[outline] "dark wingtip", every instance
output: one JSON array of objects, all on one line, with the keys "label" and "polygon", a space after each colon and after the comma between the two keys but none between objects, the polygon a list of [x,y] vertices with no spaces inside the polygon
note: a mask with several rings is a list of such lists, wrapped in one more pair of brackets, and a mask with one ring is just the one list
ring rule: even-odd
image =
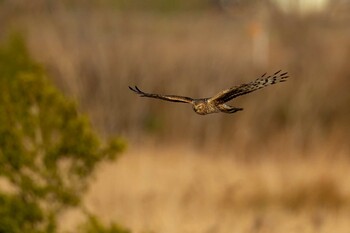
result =
[{"label": "dark wingtip", "polygon": [[138,88],[137,86],[131,87],[132,86],[128,86],[130,90],[138,94],[142,94],[142,93]]},{"label": "dark wingtip", "polygon": [[128,86],[131,91],[135,92],[135,93],[140,95],[142,97],[146,96],[145,95],[144,91],[143,93],[136,85],[134,87]]},{"label": "dark wingtip", "polygon": [[138,92],[142,93],[142,92],[135,84],[135,88]]},{"label": "dark wingtip", "polygon": [[134,87],[128,86],[130,90],[136,93],[138,93],[138,91],[133,88]]},{"label": "dark wingtip", "polygon": [[287,80],[289,76],[282,76],[280,80],[280,82],[284,82],[287,81]]},{"label": "dark wingtip", "polygon": [[265,73],[260,77],[264,77],[267,73]]},{"label": "dark wingtip", "polygon": [[283,70],[280,70],[276,72],[273,74],[276,75],[282,71]]}]

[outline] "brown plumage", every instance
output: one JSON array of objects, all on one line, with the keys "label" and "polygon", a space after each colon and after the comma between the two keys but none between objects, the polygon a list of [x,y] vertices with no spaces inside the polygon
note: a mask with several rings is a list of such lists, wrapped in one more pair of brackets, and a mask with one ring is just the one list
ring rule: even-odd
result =
[{"label": "brown plumage", "polygon": [[171,95],[162,95],[142,92],[137,86],[133,88],[129,86],[129,89],[143,97],[157,98],[158,99],[174,102],[188,103],[192,104],[194,110],[197,114],[204,115],[212,113],[224,112],[225,113],[234,113],[244,109],[230,106],[225,103],[239,96],[249,93],[267,86],[286,81],[289,76],[287,72],[283,73],[279,70],[272,75],[266,77],[266,73],[256,80],[246,84],[243,84],[229,88],[220,92],[213,97],[196,99],[188,97],[183,96]]}]

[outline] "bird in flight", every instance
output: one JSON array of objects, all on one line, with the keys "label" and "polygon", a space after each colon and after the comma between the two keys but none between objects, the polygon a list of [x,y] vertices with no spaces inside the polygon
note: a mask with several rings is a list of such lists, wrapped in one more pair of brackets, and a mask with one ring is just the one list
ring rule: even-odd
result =
[{"label": "bird in flight", "polygon": [[129,87],[129,89],[142,97],[147,97],[159,99],[174,102],[187,103],[192,104],[194,110],[197,114],[204,115],[221,112],[230,114],[239,111],[243,110],[243,108],[234,107],[225,103],[235,98],[249,93],[273,84],[286,81],[289,76],[287,72],[281,73],[281,69],[272,75],[266,77],[266,73],[259,78],[254,81],[229,88],[218,93],[215,96],[207,98],[192,98],[184,96],[170,95],[164,95],[148,93],[141,91],[137,86],[133,87]]}]

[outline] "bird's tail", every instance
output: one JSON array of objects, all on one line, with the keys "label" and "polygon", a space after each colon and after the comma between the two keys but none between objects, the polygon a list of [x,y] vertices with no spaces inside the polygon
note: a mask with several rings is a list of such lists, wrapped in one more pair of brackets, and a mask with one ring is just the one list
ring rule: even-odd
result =
[{"label": "bird's tail", "polygon": [[218,107],[221,112],[231,114],[236,112],[239,111],[243,110],[243,108],[239,108],[230,106],[226,104],[220,104],[222,105],[218,105]]}]

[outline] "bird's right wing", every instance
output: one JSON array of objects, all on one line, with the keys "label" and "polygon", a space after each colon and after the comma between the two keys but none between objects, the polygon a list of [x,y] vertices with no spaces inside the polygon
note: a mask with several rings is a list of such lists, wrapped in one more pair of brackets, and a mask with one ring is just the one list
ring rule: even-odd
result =
[{"label": "bird's right wing", "polygon": [[221,92],[220,92],[208,100],[213,101],[219,104],[224,103],[232,99],[242,95],[247,94],[254,91],[273,84],[286,81],[288,77],[288,73],[287,72],[283,73],[279,73],[281,72],[281,70],[276,72],[272,75],[267,77],[265,77],[266,73],[259,78],[252,82],[232,87]]},{"label": "bird's right wing", "polygon": [[142,97],[147,97],[159,99],[174,102],[191,103],[193,102],[193,99],[189,97],[173,95],[162,95],[158,94],[146,93],[142,91],[136,86],[133,88],[129,86],[129,89],[134,92],[138,94]]}]

